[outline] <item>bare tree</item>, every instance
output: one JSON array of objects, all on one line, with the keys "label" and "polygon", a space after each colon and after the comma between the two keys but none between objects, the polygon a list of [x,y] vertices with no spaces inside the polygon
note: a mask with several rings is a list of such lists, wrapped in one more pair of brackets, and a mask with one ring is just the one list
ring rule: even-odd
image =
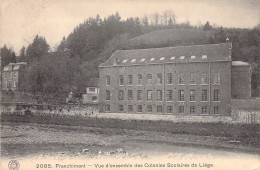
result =
[{"label": "bare tree", "polygon": [[163,21],[164,25],[168,25],[169,21],[169,19],[171,23],[174,24],[176,23],[176,19],[175,15],[173,11],[169,9],[169,10],[164,11],[162,15],[163,19]]},{"label": "bare tree", "polygon": [[155,25],[158,25],[159,19],[159,13],[157,12],[153,14],[153,18],[154,18]]}]

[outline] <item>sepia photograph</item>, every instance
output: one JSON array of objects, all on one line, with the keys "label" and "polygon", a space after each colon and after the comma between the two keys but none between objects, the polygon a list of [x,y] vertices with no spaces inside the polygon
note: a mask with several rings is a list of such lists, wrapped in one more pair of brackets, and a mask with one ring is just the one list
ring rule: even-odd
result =
[{"label": "sepia photograph", "polygon": [[102,169],[111,170],[189,170],[260,170],[260,0],[87,0],[0,0],[0,140],[1,170],[98,170]]}]

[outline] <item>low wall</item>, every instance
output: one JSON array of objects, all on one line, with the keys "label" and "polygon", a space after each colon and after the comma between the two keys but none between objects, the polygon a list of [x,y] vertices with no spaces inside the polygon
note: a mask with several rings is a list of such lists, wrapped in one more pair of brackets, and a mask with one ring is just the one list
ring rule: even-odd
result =
[{"label": "low wall", "polygon": [[146,120],[159,121],[159,120],[175,122],[221,122],[230,123],[232,122],[232,118],[228,116],[191,116],[173,115],[168,115],[144,114],[137,114],[119,113],[99,113],[99,114],[95,116],[98,118],[112,118],[124,120]]},{"label": "low wall", "polygon": [[96,115],[98,112],[98,106],[96,105],[30,105],[12,104],[1,104],[1,109],[0,107],[1,113],[2,114],[9,114],[24,115],[29,112],[29,114],[37,116],[42,116],[51,114],[55,115],[66,116],[66,115],[71,116],[87,116]]},{"label": "low wall", "polygon": [[232,115],[232,119],[237,122],[242,123],[260,123],[260,111],[253,110],[239,109],[233,109],[231,115]]}]

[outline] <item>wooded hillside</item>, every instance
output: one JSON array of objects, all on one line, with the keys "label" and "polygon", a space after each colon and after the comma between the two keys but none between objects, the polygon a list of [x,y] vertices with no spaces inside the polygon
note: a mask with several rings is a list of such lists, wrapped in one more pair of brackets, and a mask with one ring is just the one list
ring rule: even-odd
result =
[{"label": "wooded hillside", "polygon": [[[248,29],[212,27],[208,21],[204,26],[197,27],[192,26],[188,23],[177,24],[173,22],[173,18],[168,18],[167,22],[157,22],[149,23],[147,17],[140,18],[129,18],[125,20],[121,19],[120,15],[117,13],[102,19],[98,15],[94,18],[87,18],[85,22],[78,25],[74,29],[68,36],[64,36],[60,44],[55,51],[57,52],[70,51],[68,57],[50,57],[55,54],[47,54],[50,56],[46,58],[46,53],[50,48],[45,38],[37,35],[32,43],[26,48],[22,48],[17,61],[26,61],[30,63],[34,63],[34,68],[33,66],[24,80],[31,85],[25,86],[24,91],[45,95],[49,95],[63,99],[71,90],[78,94],[84,91],[88,82],[91,77],[98,77],[98,65],[108,59],[115,50],[159,47],[193,45],[215,43],[221,43],[225,42],[228,36],[233,45],[233,49],[232,54],[233,60],[240,60],[249,62],[253,65],[252,87],[254,96],[259,95],[260,83],[260,28],[258,26],[253,29]],[[12,50],[5,47],[0,50],[4,50],[8,55],[2,57],[2,63],[6,64],[14,60],[9,57],[14,55]]]}]

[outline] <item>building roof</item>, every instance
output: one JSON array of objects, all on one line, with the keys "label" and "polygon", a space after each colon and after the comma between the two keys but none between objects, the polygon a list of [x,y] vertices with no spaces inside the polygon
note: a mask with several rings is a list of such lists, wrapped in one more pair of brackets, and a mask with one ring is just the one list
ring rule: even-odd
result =
[{"label": "building roof", "polygon": [[232,61],[232,66],[249,66],[251,65],[247,62],[239,61]]},{"label": "building roof", "polygon": [[17,63],[9,63],[8,65],[4,66],[3,72],[4,71],[19,70],[21,65],[27,65],[27,63],[25,62],[21,62]]},{"label": "building roof", "polygon": [[155,48],[143,49],[125,50],[121,50],[115,51],[112,55],[106,62],[101,64],[100,67],[115,66],[136,65],[140,64],[169,63],[196,62],[201,62],[218,61],[222,60],[227,61],[231,61],[231,51],[232,47],[231,43],[223,43],[221,44],[211,44],[201,45],[185,46],[173,47]]},{"label": "building roof", "polygon": [[99,78],[90,78],[90,80],[87,86],[88,87],[99,87]]}]

